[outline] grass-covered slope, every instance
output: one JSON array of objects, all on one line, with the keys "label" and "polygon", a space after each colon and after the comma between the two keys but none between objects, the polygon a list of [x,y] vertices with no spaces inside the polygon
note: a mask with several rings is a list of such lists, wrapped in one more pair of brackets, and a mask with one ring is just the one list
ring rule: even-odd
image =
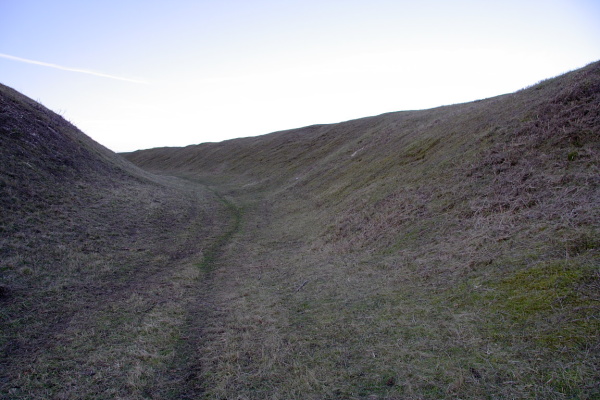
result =
[{"label": "grass-covered slope", "polygon": [[428,110],[392,113],[338,124],[314,126],[256,137],[177,148],[150,149],[126,154],[126,158],[151,171],[190,176],[210,184],[246,205],[242,234],[215,274],[214,298],[218,309],[206,322],[212,326],[201,347],[203,371],[200,384],[213,398],[369,398],[594,398],[600,395],[600,302],[600,205],[600,62],[514,93],[489,99]]},{"label": "grass-covered slope", "polygon": [[143,398],[145,393],[167,390],[164,382],[171,378],[167,373],[184,351],[181,339],[187,329],[188,310],[202,294],[197,265],[202,259],[203,251],[226,229],[229,220],[225,209],[214,195],[201,187],[150,175],[94,142],[61,117],[10,88],[0,85],[0,399],[20,399]]}]

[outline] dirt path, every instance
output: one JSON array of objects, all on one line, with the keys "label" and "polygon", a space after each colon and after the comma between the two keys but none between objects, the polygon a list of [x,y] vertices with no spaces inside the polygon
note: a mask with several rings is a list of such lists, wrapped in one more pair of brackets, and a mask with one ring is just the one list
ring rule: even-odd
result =
[{"label": "dirt path", "polygon": [[226,227],[221,234],[214,238],[211,243],[203,252],[202,259],[195,265],[198,269],[199,275],[194,286],[195,297],[186,303],[186,321],[182,329],[182,340],[179,341],[174,358],[165,372],[166,379],[162,381],[161,387],[155,388],[155,394],[160,393],[156,398],[167,399],[199,399],[206,391],[207,385],[204,379],[206,367],[203,363],[204,358],[202,354],[207,343],[207,321],[214,318],[215,314],[220,311],[214,301],[214,296],[217,289],[214,282],[215,272],[220,268],[228,268],[225,252],[239,233],[242,225],[243,210],[230,199],[213,190],[212,191],[223,207],[224,220]]}]

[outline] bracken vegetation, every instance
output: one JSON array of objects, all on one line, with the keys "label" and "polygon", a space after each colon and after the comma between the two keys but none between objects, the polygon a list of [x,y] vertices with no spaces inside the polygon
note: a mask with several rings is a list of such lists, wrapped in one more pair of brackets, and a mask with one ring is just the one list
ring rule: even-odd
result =
[{"label": "bracken vegetation", "polygon": [[313,126],[261,136],[185,147],[145,150],[121,155],[138,167],[96,145],[64,120],[3,86],[0,120],[2,146],[1,351],[0,393],[7,398],[405,399],[482,398],[594,399],[600,397],[600,167],[600,62],[505,96],[428,110],[391,113],[337,124]]}]

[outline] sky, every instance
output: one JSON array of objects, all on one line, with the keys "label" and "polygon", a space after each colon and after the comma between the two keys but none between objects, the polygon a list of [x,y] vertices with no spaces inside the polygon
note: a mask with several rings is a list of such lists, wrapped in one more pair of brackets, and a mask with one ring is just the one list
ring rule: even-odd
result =
[{"label": "sky", "polygon": [[62,115],[96,141],[117,152],[164,146],[181,146],[257,135],[315,124],[332,123],[395,111],[423,109],[481,99],[512,92],[600,59],[600,0],[509,0],[497,1],[409,0],[243,0],[86,0],[0,0],[0,82],[17,90]]}]

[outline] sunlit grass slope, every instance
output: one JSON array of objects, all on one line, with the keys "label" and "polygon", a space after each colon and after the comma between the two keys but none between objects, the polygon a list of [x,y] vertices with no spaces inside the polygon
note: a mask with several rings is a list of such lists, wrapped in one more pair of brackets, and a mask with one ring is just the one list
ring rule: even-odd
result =
[{"label": "sunlit grass slope", "polygon": [[199,347],[200,372],[197,384],[209,398],[599,398],[600,288],[600,62],[578,70],[517,92],[484,100],[426,110],[391,113],[337,124],[313,126],[249,138],[177,148],[161,148],[128,153],[125,157],[147,170],[196,179],[233,198],[244,210],[241,232],[228,249],[215,273],[212,291],[216,311],[207,317],[207,333]]}]

